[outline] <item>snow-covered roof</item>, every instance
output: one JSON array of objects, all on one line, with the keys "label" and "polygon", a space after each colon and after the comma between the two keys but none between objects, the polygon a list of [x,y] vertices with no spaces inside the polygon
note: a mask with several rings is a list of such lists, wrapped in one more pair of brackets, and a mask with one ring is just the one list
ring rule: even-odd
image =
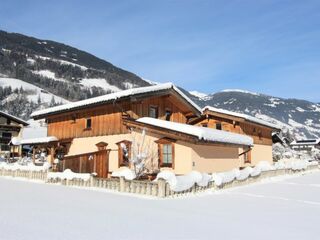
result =
[{"label": "snow-covered roof", "polygon": [[11,119],[12,120],[24,125],[25,126],[29,125],[29,123],[25,121],[24,120],[10,114],[6,113],[2,111],[0,111],[0,115],[4,115],[3,116]]},{"label": "snow-covered roof", "polygon": [[63,111],[66,111],[85,107],[86,106],[107,102],[113,101],[118,99],[136,95],[140,94],[156,92],[160,91],[173,89],[175,91],[185,100],[196,109],[200,114],[201,108],[196,104],[180,90],[172,83],[165,83],[162,84],[151,86],[129,89],[101,96],[80,101],[75,102],[62,105],[58,106],[33,112],[31,115],[33,118]]},{"label": "snow-covered roof", "polygon": [[27,139],[23,139],[18,143],[20,143],[19,145],[37,144],[42,143],[47,143],[57,141],[59,140],[54,136],[49,136],[47,137],[33,138]]},{"label": "snow-covered roof", "polygon": [[245,114],[241,113],[234,112],[223,109],[217,108],[211,106],[207,106],[203,108],[202,111],[203,112],[206,110],[232,116],[242,118],[246,120],[247,121],[261,125],[276,129],[280,129],[280,127],[278,125],[270,123],[261,119]]},{"label": "snow-covered roof", "polygon": [[318,145],[320,142],[320,138],[318,139],[311,139],[299,140],[295,140],[289,144],[292,146],[302,146],[311,145],[309,146]]},{"label": "snow-covered roof", "polygon": [[253,140],[251,137],[221,130],[219,130],[203,127],[168,121],[152,118],[144,117],[135,121],[142,123],[153,126],[186,134],[196,137],[201,141],[206,141],[211,142],[231,144],[251,146],[253,145]]}]

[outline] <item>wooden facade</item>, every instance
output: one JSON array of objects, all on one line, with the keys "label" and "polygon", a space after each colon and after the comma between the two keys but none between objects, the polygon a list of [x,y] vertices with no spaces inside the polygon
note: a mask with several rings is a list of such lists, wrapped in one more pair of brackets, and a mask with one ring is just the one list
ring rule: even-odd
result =
[{"label": "wooden facade", "polygon": [[21,148],[18,146],[9,146],[10,140],[14,137],[19,137],[22,128],[25,126],[29,125],[29,124],[21,119],[15,117],[4,112],[0,111],[0,154],[2,154],[9,151],[11,156],[14,157],[21,155]]},{"label": "wooden facade", "polygon": [[272,133],[275,129],[251,122],[245,121],[244,119],[237,117],[233,117],[228,115],[224,115],[216,113],[207,112],[206,114],[197,120],[194,121],[193,124],[200,126],[218,129],[217,125],[221,125],[221,130],[227,131],[235,133],[247,135],[253,138],[255,144],[268,145],[272,145]]},{"label": "wooden facade", "polygon": [[[129,133],[126,127],[123,123],[123,117],[135,119],[149,116],[149,111],[150,107],[156,107],[158,112],[158,119],[165,119],[170,112],[170,121],[185,123],[187,122],[187,116],[192,114],[188,108],[171,95],[166,95],[164,96],[160,96],[134,101],[124,101],[114,104],[112,103],[100,106],[69,112],[54,115],[47,118],[48,124],[48,136],[56,136],[59,140],[64,139],[110,135]],[[86,123],[87,119],[91,119],[91,127],[88,129]]]}]

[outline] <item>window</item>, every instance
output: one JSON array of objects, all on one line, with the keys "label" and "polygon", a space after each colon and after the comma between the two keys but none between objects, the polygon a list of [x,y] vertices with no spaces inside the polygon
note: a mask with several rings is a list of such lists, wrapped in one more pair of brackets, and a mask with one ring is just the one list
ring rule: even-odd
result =
[{"label": "window", "polygon": [[10,146],[6,144],[2,144],[1,147],[1,151],[10,151]]},{"label": "window", "polygon": [[165,115],[165,119],[166,121],[170,121],[172,113],[170,110],[166,110]]},{"label": "window", "polygon": [[12,133],[8,132],[3,132],[2,134],[2,138],[9,139],[13,138],[12,137]]},{"label": "window", "polygon": [[219,122],[217,122],[216,125],[216,129],[218,130],[222,130],[222,124]]},{"label": "window", "polygon": [[201,126],[204,127],[208,127],[208,124],[206,123],[202,123]]},{"label": "window", "polygon": [[7,119],[7,125],[10,125],[11,124],[11,120],[9,119]]},{"label": "window", "polygon": [[159,166],[162,167],[174,167],[174,140],[164,138],[162,139],[158,139],[160,140],[156,141],[158,144],[159,162]]},{"label": "window", "polygon": [[251,149],[249,150],[248,151],[244,153],[244,162],[247,163],[251,163]]},{"label": "window", "polygon": [[162,164],[165,165],[172,165],[172,144],[163,144],[162,149],[163,147],[162,154]]},{"label": "window", "polygon": [[118,153],[119,167],[122,166],[129,166],[130,162],[131,150],[131,142],[126,140],[122,141],[117,143],[118,147]]},{"label": "window", "polygon": [[259,140],[262,140],[262,132],[259,128],[258,133]]},{"label": "window", "polygon": [[152,106],[150,106],[149,111],[149,117],[154,118],[158,118],[158,107]]},{"label": "window", "polygon": [[89,119],[86,119],[86,129],[91,129],[92,125],[92,121],[91,118],[87,118]]}]

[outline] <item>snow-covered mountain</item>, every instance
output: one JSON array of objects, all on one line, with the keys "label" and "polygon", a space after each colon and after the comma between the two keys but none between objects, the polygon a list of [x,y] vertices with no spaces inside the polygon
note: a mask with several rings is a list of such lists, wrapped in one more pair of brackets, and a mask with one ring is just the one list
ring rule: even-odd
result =
[{"label": "snow-covered mountain", "polygon": [[0,108],[5,111],[23,118],[27,119],[32,111],[42,108],[70,101],[80,100],[126,89],[150,85],[151,84],[134,74],[119,68],[104,60],[98,58],[90,54],[72,47],[57,42],[46,40],[42,40],[19,34],[0,31]]},{"label": "snow-covered mountain", "polygon": [[300,139],[305,138],[316,138],[320,137],[320,104],[298,99],[287,99],[270,96],[263,94],[251,92],[245,90],[233,89],[228,89],[217,93],[205,95],[194,94],[190,92],[192,99],[202,106],[208,105],[254,116],[279,125],[284,129],[284,133],[287,137]]},{"label": "snow-covered mountain", "polygon": [[[106,61],[85,52],[58,42],[38,39],[19,34],[0,31],[0,109],[27,120],[32,111],[67,102],[90,98],[104,94],[131,88],[159,84],[156,82],[141,78],[134,74],[119,68]],[[209,105],[233,111],[244,113],[277,123],[282,126],[286,135],[291,138],[320,137],[320,104],[294,99],[285,99],[238,89],[229,89],[213,94],[206,94],[194,91],[189,92],[182,90],[201,106]]]}]

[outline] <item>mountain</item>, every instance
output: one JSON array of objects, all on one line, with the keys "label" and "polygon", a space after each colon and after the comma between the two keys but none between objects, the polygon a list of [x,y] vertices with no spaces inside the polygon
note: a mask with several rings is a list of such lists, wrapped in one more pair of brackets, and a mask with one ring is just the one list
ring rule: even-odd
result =
[{"label": "mountain", "polygon": [[[153,85],[159,83],[145,79],[115,66],[108,62],[85,52],[64,44],[52,41],[39,39],[15,33],[0,31],[0,109],[24,119],[28,119],[32,111],[69,102],[93,97],[130,88]],[[226,90],[212,94],[205,94],[194,91],[190,92],[180,89],[202,107],[207,105],[247,114],[278,124],[283,128],[283,135],[291,139],[296,138],[309,138],[320,137],[320,104],[294,99],[285,99],[237,89]]]},{"label": "mountain", "polygon": [[243,90],[235,89],[230,89],[208,95],[190,92],[191,98],[201,106],[203,107],[207,105],[228,110],[247,114],[279,125],[283,130],[283,135],[291,139],[295,138],[299,139],[310,138],[320,138],[320,104],[298,99],[288,99],[265,95],[266,94],[255,93]]},{"label": "mountain", "polygon": [[[16,33],[9,33],[4,31],[0,31],[0,106],[2,110],[6,110],[11,113],[27,119],[31,111],[42,108],[70,101],[74,101],[93,97],[108,93],[135,87],[147,86],[151,84],[134,74],[117,67],[106,61],[98,58],[90,54],[67,45],[52,41],[39,39]],[[14,108],[11,104],[16,99],[20,104],[22,112]]]}]

